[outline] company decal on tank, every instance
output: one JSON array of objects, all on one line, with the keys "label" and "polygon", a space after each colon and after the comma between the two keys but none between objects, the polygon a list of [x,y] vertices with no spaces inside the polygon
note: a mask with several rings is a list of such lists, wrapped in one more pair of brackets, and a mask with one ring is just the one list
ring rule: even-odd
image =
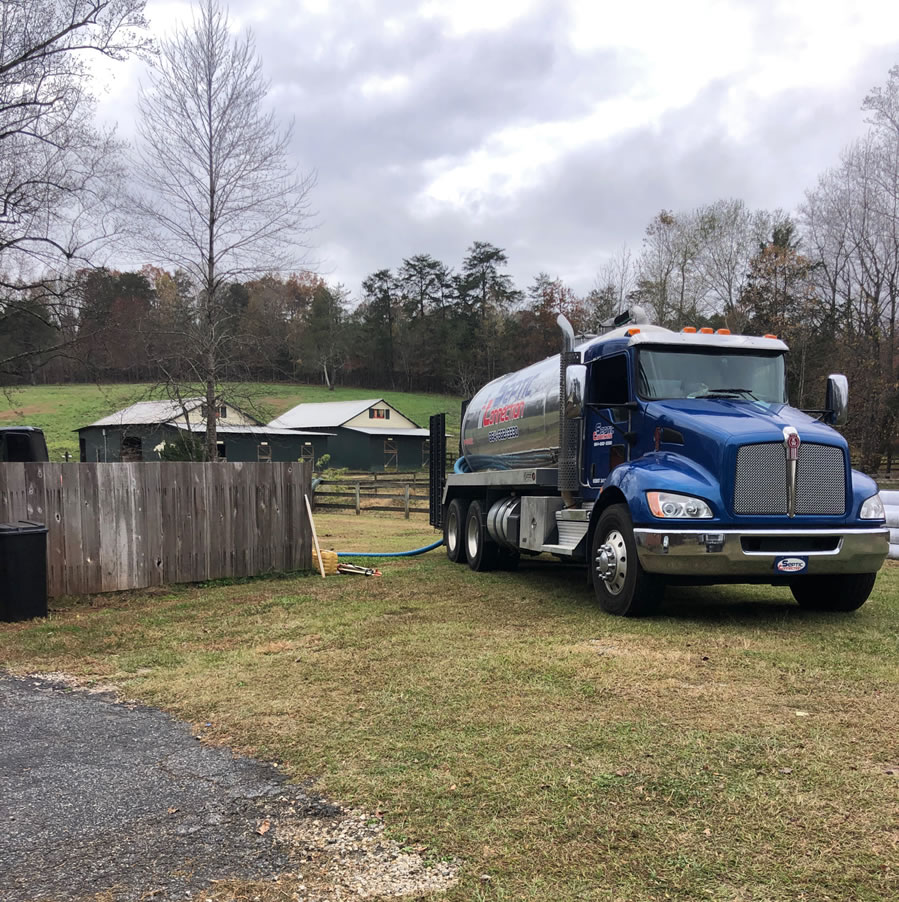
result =
[{"label": "company decal on tank", "polygon": [[525,404],[524,400],[518,400],[501,406],[493,407],[494,402],[492,398],[487,404],[483,413],[481,426],[488,427],[511,421],[519,418],[523,415]]},{"label": "company decal on tank", "polygon": [[523,378],[514,378],[514,373],[512,378],[500,380],[493,391],[492,396],[483,407],[480,422],[481,428],[488,428],[503,423],[519,419],[524,415],[525,403],[537,378],[533,375]]}]

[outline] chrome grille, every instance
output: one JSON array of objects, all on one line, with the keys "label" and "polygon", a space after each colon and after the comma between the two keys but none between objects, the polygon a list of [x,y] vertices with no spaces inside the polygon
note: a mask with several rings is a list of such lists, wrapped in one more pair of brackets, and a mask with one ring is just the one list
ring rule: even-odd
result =
[{"label": "chrome grille", "polygon": [[808,444],[800,447],[800,451],[797,469],[797,483],[796,514],[842,515],[845,511],[845,468],[842,450],[836,447],[817,444]]},{"label": "chrome grille", "polygon": [[734,512],[740,514],[787,514],[787,494],[785,452],[782,443],[765,443],[741,446],[738,450],[737,457],[734,498]]},{"label": "chrome grille", "polygon": [[[786,458],[783,444],[779,442],[743,445],[738,449],[734,493],[734,510],[736,514],[785,515],[787,511]],[[842,515],[845,511],[845,468],[842,450],[836,447],[804,442],[800,447],[797,469],[796,515]]]}]

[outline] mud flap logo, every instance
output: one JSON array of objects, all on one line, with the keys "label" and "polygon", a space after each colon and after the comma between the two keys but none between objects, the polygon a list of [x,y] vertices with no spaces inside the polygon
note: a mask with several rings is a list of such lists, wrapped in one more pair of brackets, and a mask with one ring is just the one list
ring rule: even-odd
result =
[{"label": "mud flap logo", "polygon": [[803,557],[784,557],[776,560],[774,564],[774,568],[777,572],[790,574],[804,572],[808,566],[808,559]]}]

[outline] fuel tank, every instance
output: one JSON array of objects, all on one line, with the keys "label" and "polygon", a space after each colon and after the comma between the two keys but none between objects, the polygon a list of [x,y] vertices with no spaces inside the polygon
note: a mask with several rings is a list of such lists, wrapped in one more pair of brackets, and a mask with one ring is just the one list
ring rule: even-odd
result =
[{"label": "fuel tank", "polygon": [[471,470],[508,469],[555,465],[559,456],[560,355],[554,355],[520,370],[502,376],[485,385],[471,400],[462,421],[461,430],[461,445],[464,458]]}]

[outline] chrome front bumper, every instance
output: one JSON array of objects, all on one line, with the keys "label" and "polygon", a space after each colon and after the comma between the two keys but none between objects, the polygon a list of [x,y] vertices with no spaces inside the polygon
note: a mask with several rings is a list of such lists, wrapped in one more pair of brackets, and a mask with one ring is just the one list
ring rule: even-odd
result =
[{"label": "chrome front bumper", "polygon": [[[889,551],[889,529],[880,527],[868,529],[823,530],[668,530],[635,528],[634,532],[640,563],[646,571],[663,575],[687,576],[760,577],[767,575],[777,578],[785,575],[774,571],[775,560],[787,557],[806,558],[808,563],[805,573],[818,574],[875,572],[881,567]],[[824,546],[826,550],[805,550],[819,546]]]}]

